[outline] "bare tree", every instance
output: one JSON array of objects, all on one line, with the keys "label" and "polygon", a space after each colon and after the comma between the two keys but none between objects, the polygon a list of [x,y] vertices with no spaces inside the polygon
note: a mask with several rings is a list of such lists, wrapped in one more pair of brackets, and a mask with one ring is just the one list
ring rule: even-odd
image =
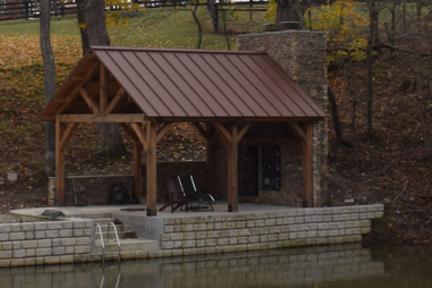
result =
[{"label": "bare tree", "polygon": [[202,25],[198,15],[199,1],[200,0],[194,0],[196,1],[191,1],[192,8],[191,9],[191,13],[197,28],[197,49],[200,49],[202,45],[203,33]]},{"label": "bare tree", "polygon": [[372,42],[372,45],[377,45],[380,41],[379,17],[381,9],[379,5],[380,0],[369,0],[368,2],[369,18],[369,22],[370,32],[369,36]]},{"label": "bare tree", "polygon": [[105,0],[86,0],[84,5],[84,15],[85,23],[89,39],[90,45],[110,45],[110,39],[107,30],[106,26],[105,9]]},{"label": "bare tree", "polygon": [[87,26],[85,18],[85,0],[77,0],[77,20],[79,27],[81,39],[83,56],[90,52],[90,43],[89,36],[87,30]]},{"label": "bare tree", "polygon": [[374,59],[373,50],[375,46],[379,44],[379,15],[380,11],[378,5],[378,0],[369,0],[367,4],[368,4],[369,16],[369,32],[367,50],[366,52],[367,56],[367,68],[368,72],[367,77],[367,115],[367,133],[369,138],[372,138],[373,134],[373,75]]},{"label": "bare tree", "polygon": [[227,20],[226,9],[222,8],[222,12],[223,30],[224,36],[228,51],[229,50],[231,50],[231,44],[227,29]]},{"label": "bare tree", "polygon": [[[51,9],[50,0],[40,0],[40,46],[43,60],[44,78],[44,87],[45,101],[48,102],[54,97],[56,89],[56,80],[55,61],[52,46],[51,48],[50,31]],[[55,156],[54,152],[55,148],[55,132],[53,123],[49,122],[45,122],[45,172],[47,176],[51,176],[55,175]]]},{"label": "bare tree", "polygon": [[[105,19],[105,4],[104,0],[86,0],[80,5],[83,5],[81,12],[84,11],[84,23],[80,23],[85,30],[81,29],[81,36],[83,41],[83,51],[88,52],[88,44],[93,45],[101,45],[110,46],[110,39],[107,31]],[[99,138],[99,146],[102,153],[108,156],[113,157],[123,154],[125,151],[124,144],[122,139],[119,125],[115,124],[105,124],[98,124]],[[88,36],[88,42],[84,42],[87,40]]]},{"label": "bare tree", "polygon": [[336,101],[336,97],[331,87],[328,87],[328,98],[330,106],[331,114],[333,122],[336,138],[336,140],[338,144],[342,144],[344,140],[343,138],[343,134],[339,116],[338,111],[338,107]]},{"label": "bare tree", "polygon": [[406,0],[402,0],[402,16],[401,14],[402,20],[402,32],[405,33],[407,29],[407,5]]}]

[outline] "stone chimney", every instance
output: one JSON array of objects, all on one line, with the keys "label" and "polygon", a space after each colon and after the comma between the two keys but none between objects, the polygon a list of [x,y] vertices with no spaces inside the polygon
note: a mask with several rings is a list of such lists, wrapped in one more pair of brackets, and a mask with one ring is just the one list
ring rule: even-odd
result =
[{"label": "stone chimney", "polygon": [[[326,38],[324,33],[315,31],[301,30],[284,30],[259,33],[246,34],[238,36],[238,49],[250,51],[265,51],[271,57],[288,73],[293,80],[297,83],[321,106],[328,116],[327,85],[328,87],[327,74],[327,66],[325,61],[326,51]],[[327,187],[326,177],[327,173],[328,143],[328,124],[327,119],[314,125],[313,146],[314,156],[313,160],[314,178],[313,192],[314,196],[314,206],[321,206],[322,198],[326,195]]]}]

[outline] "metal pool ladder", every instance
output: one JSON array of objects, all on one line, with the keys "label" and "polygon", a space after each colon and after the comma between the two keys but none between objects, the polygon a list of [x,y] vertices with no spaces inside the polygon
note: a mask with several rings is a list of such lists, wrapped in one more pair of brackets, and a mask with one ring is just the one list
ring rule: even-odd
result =
[{"label": "metal pool ladder", "polygon": [[116,226],[113,221],[108,224],[108,226],[106,236],[106,244],[105,242],[103,234],[101,225],[98,223],[96,221],[93,227],[92,240],[92,244],[91,251],[94,251],[95,246],[96,236],[95,234],[98,233],[101,242],[102,252],[102,261],[104,264],[105,258],[105,245],[109,243],[110,230],[112,230],[109,228],[113,227],[113,231],[118,249],[118,258],[120,262],[121,258],[121,246],[119,237],[118,232]]}]

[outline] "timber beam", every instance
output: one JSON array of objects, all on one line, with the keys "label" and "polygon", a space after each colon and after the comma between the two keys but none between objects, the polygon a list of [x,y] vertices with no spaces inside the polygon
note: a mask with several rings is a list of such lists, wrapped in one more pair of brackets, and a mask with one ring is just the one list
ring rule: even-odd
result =
[{"label": "timber beam", "polygon": [[[135,134],[146,151],[147,151],[148,147],[148,140],[145,134],[145,132],[143,132],[141,125],[140,125],[137,123],[131,123],[132,130],[136,133]],[[145,125],[144,128],[145,130]]]},{"label": "timber beam", "polygon": [[99,114],[100,111],[96,103],[93,98],[89,95],[83,87],[81,87],[80,90],[80,94],[82,98],[83,98],[90,109],[94,114]]},{"label": "timber beam", "polygon": [[141,162],[140,155],[142,147],[146,153],[146,206],[147,216],[153,216],[157,215],[157,144],[163,137],[172,125],[172,123],[164,123],[160,124],[150,121],[144,121],[140,123],[130,123],[131,128],[125,124],[126,128],[125,129],[129,134],[133,134],[132,138],[134,141],[134,169],[135,187],[137,187],[135,190],[137,194],[142,193],[141,190],[142,180],[140,175],[141,171],[139,163]]},{"label": "timber beam", "polygon": [[63,132],[63,128],[59,119],[57,115],[55,123],[55,162],[56,170],[55,168],[56,178],[56,204],[64,206],[65,202],[65,183],[64,162],[64,152],[61,145],[62,141]]},{"label": "timber beam", "polygon": [[104,113],[107,114],[111,113],[117,106],[117,105],[126,93],[125,89],[122,86],[117,92],[105,110]]},{"label": "timber beam", "polygon": [[192,122],[192,125],[196,128],[200,135],[204,138],[206,145],[206,153],[205,157],[206,167],[206,191],[212,195],[214,195],[214,172],[215,158],[214,154],[213,147],[214,140],[216,135],[214,127],[208,123],[196,122]]},{"label": "timber beam", "polygon": [[215,129],[222,140],[226,147],[227,153],[227,170],[228,176],[227,174],[228,210],[230,212],[234,212],[238,211],[238,145],[241,140],[245,135],[250,128],[250,124],[247,124],[241,127],[237,124],[233,124],[228,127],[220,123],[212,123]]},{"label": "timber beam", "polygon": [[73,132],[76,128],[78,125],[78,123],[68,123],[67,122],[66,127],[63,132],[63,135],[61,135],[60,144],[60,148],[63,152],[67,143],[71,137]]},{"label": "timber beam", "polygon": [[303,142],[303,162],[304,194],[304,206],[309,207],[313,207],[313,123],[309,123],[305,125],[305,135],[306,141]]},{"label": "timber beam", "polygon": [[60,114],[59,117],[59,121],[62,123],[111,123],[143,123],[145,120],[145,114]]},{"label": "timber beam", "polygon": [[153,122],[149,121],[145,125],[147,145],[146,152],[147,157],[146,162],[146,212],[147,216],[157,216],[157,127]]},{"label": "timber beam", "polygon": [[302,142],[306,142],[307,140],[306,134],[304,130],[298,123],[294,122],[289,122],[288,125],[302,141]]},{"label": "timber beam", "polygon": [[105,68],[103,64],[101,63],[100,62],[99,73],[99,111],[104,111],[107,107],[108,100],[107,91],[107,73]]},{"label": "timber beam", "polygon": [[98,63],[94,63],[96,64],[93,64],[85,75],[84,77],[80,78],[81,79],[81,83],[76,86],[72,91],[59,109],[58,114],[62,113],[67,106],[80,95],[80,90],[86,82],[94,76],[95,76],[97,71],[98,65]]}]

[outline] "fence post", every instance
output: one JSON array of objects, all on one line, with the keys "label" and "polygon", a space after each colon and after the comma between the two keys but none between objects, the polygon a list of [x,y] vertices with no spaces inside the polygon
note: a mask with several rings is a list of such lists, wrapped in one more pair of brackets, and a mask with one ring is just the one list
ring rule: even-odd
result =
[{"label": "fence post", "polygon": [[29,18],[29,0],[23,0],[24,4],[24,15],[26,20],[30,19]]}]

